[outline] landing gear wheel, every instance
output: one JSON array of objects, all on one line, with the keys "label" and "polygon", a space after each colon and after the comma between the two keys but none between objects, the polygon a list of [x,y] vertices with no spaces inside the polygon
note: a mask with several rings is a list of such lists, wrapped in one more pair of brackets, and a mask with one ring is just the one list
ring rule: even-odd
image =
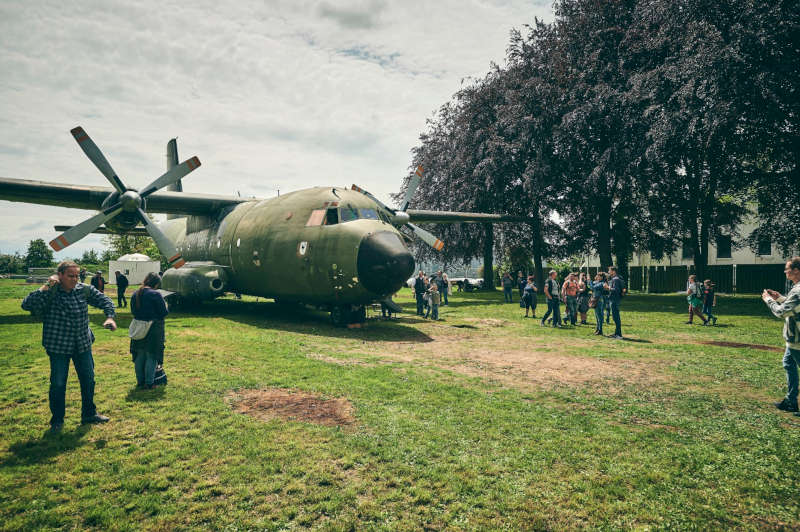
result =
[{"label": "landing gear wheel", "polygon": [[344,327],[351,322],[351,314],[349,305],[336,305],[331,310],[331,321],[334,326],[339,327]]}]

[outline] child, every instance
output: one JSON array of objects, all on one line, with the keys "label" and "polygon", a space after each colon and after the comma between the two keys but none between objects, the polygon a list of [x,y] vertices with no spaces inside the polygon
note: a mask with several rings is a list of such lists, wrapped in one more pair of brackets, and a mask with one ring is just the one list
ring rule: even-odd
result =
[{"label": "child", "polygon": [[439,318],[438,313],[440,301],[440,294],[436,283],[431,283],[429,290],[429,302],[428,310],[425,316],[425,318],[431,317],[432,320],[438,320]]},{"label": "child", "polygon": [[703,295],[703,308],[702,313],[707,315],[707,323],[710,323],[715,326],[717,322],[717,317],[712,315],[712,307],[716,306],[716,299],[713,282],[709,279],[704,280]]}]

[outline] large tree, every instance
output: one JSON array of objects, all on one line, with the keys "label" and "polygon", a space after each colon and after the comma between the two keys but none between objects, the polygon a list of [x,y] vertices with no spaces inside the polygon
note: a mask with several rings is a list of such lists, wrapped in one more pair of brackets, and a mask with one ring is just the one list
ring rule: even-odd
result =
[{"label": "large tree", "polygon": [[41,239],[35,239],[30,241],[25,258],[25,264],[26,268],[41,267],[49,267],[53,265],[53,250]]}]

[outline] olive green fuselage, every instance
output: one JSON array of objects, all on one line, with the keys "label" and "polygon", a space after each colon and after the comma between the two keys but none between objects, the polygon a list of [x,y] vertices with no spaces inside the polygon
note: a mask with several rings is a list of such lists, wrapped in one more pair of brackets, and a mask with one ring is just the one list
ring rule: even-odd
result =
[{"label": "olive green fuselage", "polygon": [[215,217],[187,217],[168,220],[159,225],[172,240],[191,268],[191,261],[211,261],[224,267],[228,276],[227,291],[297,302],[325,305],[370,303],[384,296],[368,291],[359,280],[358,265],[359,246],[365,237],[382,232],[399,233],[397,229],[377,212],[375,204],[361,193],[341,188],[314,188],[295,192],[267,200],[245,202],[221,212]]}]

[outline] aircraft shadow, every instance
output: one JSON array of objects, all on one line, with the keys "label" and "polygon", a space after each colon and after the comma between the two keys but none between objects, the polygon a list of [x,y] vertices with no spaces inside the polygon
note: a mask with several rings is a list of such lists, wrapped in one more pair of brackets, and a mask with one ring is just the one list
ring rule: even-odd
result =
[{"label": "aircraft shadow", "polygon": [[207,302],[190,309],[182,307],[172,315],[187,315],[203,317],[222,317],[240,323],[264,329],[279,330],[321,336],[343,338],[354,338],[375,341],[399,341],[424,343],[434,341],[431,337],[408,325],[402,314],[396,319],[388,320],[369,320],[363,327],[354,329],[335,327],[331,323],[327,312],[298,305],[283,305],[268,301],[240,301],[224,299],[219,299],[212,302]]},{"label": "aircraft shadow", "polygon": [[73,431],[65,430],[57,434],[45,433],[41,438],[33,438],[26,441],[13,444],[9,447],[10,455],[0,461],[0,467],[10,467],[20,465],[30,465],[46,462],[60,454],[71,451],[89,443],[84,437],[90,429],[90,425],[80,425]]}]

